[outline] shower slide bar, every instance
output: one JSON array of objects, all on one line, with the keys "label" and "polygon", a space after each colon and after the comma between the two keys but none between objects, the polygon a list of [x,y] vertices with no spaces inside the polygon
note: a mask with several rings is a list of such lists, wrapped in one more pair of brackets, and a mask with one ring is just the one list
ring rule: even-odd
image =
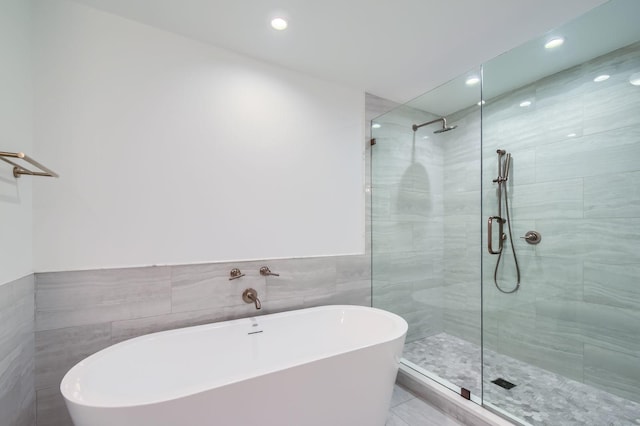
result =
[{"label": "shower slide bar", "polygon": [[[59,175],[53,171],[38,162],[32,158],[21,152],[16,153],[0,151],[0,160],[1,160],[13,166],[13,174],[16,179],[23,175],[55,177],[59,177]],[[39,169],[41,171],[33,171],[7,158],[13,158],[25,161]]]}]

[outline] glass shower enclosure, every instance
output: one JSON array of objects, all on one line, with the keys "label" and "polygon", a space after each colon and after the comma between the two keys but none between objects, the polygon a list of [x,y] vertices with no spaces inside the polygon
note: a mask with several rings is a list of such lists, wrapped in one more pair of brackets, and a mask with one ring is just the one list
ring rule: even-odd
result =
[{"label": "glass shower enclosure", "polygon": [[468,389],[472,400],[523,425],[579,425],[640,424],[640,24],[640,1],[612,0],[569,23],[488,62],[372,121],[371,178],[372,304],[403,316],[410,323],[402,363],[457,393]]},{"label": "glass shower enclosure", "polygon": [[[374,120],[372,127],[373,136],[371,177],[372,191],[372,297],[374,305],[401,315],[410,323],[404,352],[405,364],[454,388],[466,387],[473,395],[481,395],[481,289],[479,280],[481,275],[481,201],[480,86],[480,69],[476,69]],[[447,127],[458,126],[443,133],[443,121],[417,127],[442,118],[447,120]],[[450,362],[458,358],[463,365]]]}]

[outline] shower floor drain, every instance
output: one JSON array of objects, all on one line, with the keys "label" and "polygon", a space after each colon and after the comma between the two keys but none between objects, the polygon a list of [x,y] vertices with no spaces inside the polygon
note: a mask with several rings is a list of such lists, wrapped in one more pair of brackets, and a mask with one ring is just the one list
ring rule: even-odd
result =
[{"label": "shower floor drain", "polygon": [[494,380],[491,382],[505,389],[511,389],[516,386],[516,385],[508,381],[501,378],[498,378]]}]

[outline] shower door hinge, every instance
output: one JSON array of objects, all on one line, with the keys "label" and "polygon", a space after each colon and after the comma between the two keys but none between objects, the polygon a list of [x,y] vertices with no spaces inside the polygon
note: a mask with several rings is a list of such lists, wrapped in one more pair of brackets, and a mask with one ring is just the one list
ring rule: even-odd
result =
[{"label": "shower door hinge", "polygon": [[461,389],[460,393],[462,397],[468,400],[472,399],[471,398],[471,394],[470,390],[469,390],[465,388],[461,388]]},{"label": "shower door hinge", "polygon": [[370,145],[372,146],[376,144],[376,140],[375,138],[371,138],[370,141]]}]

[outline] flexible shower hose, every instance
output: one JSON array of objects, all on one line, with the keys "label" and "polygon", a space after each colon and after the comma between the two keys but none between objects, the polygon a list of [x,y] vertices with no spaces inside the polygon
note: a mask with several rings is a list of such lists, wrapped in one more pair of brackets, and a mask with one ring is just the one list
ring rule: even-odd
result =
[{"label": "flexible shower hose", "polygon": [[[499,253],[494,272],[494,282],[497,289],[501,292],[506,294],[510,294],[515,292],[519,289],[520,285],[520,273],[519,266],[515,249],[513,242],[510,215],[509,210],[507,188],[506,181],[502,181],[498,183],[499,186],[504,184],[504,198],[507,221],[509,236],[509,240],[514,258],[515,268],[516,266],[517,281],[516,286],[511,290],[506,290],[502,289],[498,283],[497,274],[502,255],[502,249]],[[503,190],[500,190],[499,196],[501,198]],[[503,238],[502,234],[499,238]]]}]

